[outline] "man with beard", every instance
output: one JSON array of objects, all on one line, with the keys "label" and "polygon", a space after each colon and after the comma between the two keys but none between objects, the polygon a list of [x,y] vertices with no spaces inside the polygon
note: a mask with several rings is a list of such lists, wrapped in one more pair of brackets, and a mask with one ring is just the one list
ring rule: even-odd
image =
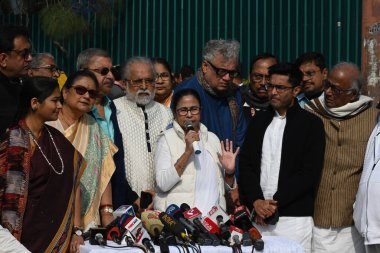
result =
[{"label": "man with beard", "polygon": [[305,248],[305,252],[311,252],[311,244],[313,224],[314,197],[323,164],[323,158],[325,143],[325,136],[322,121],[312,113],[302,110],[295,99],[301,89],[300,85],[302,78],[302,73],[290,64],[275,64],[269,68],[270,81],[266,86],[271,106],[267,111],[260,111],[252,118],[240,155],[239,169],[240,169],[239,185],[241,200],[248,208],[253,209],[256,214],[255,220],[257,227],[263,235],[272,236],[283,236],[291,239],[299,243]]},{"label": "man with beard", "polygon": [[317,52],[308,52],[301,55],[296,61],[295,65],[302,71],[303,75],[302,88],[302,92],[297,97],[298,102],[302,108],[311,100],[318,97],[323,93],[324,89],[324,83],[327,77],[328,71],[326,67],[325,60],[324,56]]},{"label": "man with beard", "polygon": [[29,34],[25,27],[10,25],[0,26],[0,120],[0,135],[4,133],[9,126],[16,120],[15,116],[18,110],[18,106],[19,96],[21,92],[22,85],[19,79],[21,77],[27,75],[28,64],[32,60],[31,51],[31,46]]},{"label": "man with beard", "polygon": [[117,182],[113,181],[113,191],[115,188],[114,201],[118,201],[121,204],[130,204],[125,201],[126,196],[123,192],[123,187],[127,182],[131,186],[132,190],[139,194],[143,191],[153,192],[154,186],[154,179],[153,156],[156,146],[156,142],[160,133],[172,122],[172,113],[169,109],[153,100],[155,95],[155,79],[156,75],[153,64],[150,59],[143,57],[131,57],[122,68],[122,78],[126,83],[126,96],[114,100],[117,109],[116,118],[122,134],[121,138],[124,148],[124,158],[125,168],[117,168],[113,176],[119,179]]},{"label": "man with beard", "polygon": [[275,56],[271,54],[264,53],[256,56],[251,62],[250,75],[250,81],[249,86],[243,86],[241,90],[243,96],[244,104],[244,111],[245,115],[248,120],[255,115],[256,111],[263,110],[267,110],[270,105],[268,98],[268,94],[266,88],[265,90],[265,85],[268,84],[269,80],[268,68],[278,62]]},{"label": "man with beard", "polygon": [[[114,161],[116,166],[116,170],[125,170],[124,159],[124,148],[118,123],[116,119],[116,108],[114,103],[108,96],[110,93],[114,83],[115,79],[111,70],[112,66],[112,59],[106,51],[96,48],[84,49],[78,56],[77,61],[77,69],[88,69],[92,71],[97,79],[99,84],[98,95],[94,106],[89,114],[94,117],[94,118],[104,132],[118,148],[118,152],[114,156]],[[123,204],[130,204],[136,201],[138,202],[138,195],[132,191],[128,183],[124,182],[123,186],[118,189],[113,187],[112,191],[113,199],[113,207],[116,208]],[[111,185],[116,184],[119,179],[114,173],[111,181]],[[118,197],[118,191],[123,191],[123,203]]]},{"label": "man with beard", "polygon": [[371,108],[372,99],[366,96],[361,95],[362,79],[359,68],[353,63],[342,62],[334,66],[329,74],[325,84],[324,95],[313,100],[304,107],[313,112],[323,120],[326,136],[326,146],[324,160],[324,165],[315,201],[313,237],[313,248],[315,252],[327,252],[331,253],[338,252],[364,252],[364,242],[361,236],[353,225],[353,207],[362,171],[366,145],[371,133],[377,121],[378,109]]}]

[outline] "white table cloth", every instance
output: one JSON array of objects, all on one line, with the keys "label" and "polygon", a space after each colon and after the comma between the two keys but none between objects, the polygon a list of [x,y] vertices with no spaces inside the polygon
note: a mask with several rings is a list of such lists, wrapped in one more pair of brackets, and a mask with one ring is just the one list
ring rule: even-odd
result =
[{"label": "white table cloth", "polygon": [[[262,238],[264,241],[264,250],[259,252],[265,253],[279,253],[277,252],[286,253],[303,253],[305,252],[302,246],[296,242],[288,239],[284,237],[276,236],[265,236]],[[135,248],[122,248],[116,249],[107,247],[103,247],[96,245],[90,245],[87,240],[84,245],[80,246],[80,253],[97,253],[114,252],[118,252],[123,251],[133,253],[142,253],[143,251],[139,249]],[[231,247],[221,246],[216,246],[218,247],[210,246],[201,246],[202,253],[231,253],[232,251]],[[170,246],[170,253],[184,253],[182,247],[180,252],[176,246]],[[247,253],[251,253],[253,247],[242,247],[243,252]],[[112,246],[121,246],[111,241],[106,242]],[[160,252],[158,246],[155,246],[155,252]],[[189,249],[189,251],[194,253],[196,252]],[[258,252],[256,250],[253,252]]]}]

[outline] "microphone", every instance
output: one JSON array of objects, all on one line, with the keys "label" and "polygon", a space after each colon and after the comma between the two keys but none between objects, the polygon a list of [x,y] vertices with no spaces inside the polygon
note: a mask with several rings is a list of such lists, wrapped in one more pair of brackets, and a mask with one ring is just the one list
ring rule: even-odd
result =
[{"label": "microphone", "polygon": [[126,231],[128,231],[135,241],[142,228],[142,224],[140,219],[136,217],[132,217],[131,219],[128,219],[124,227]]},{"label": "microphone", "polygon": [[107,241],[105,240],[107,232],[105,228],[90,228],[90,236],[89,241],[91,245],[96,245],[105,246],[107,245]]},{"label": "microphone", "polygon": [[214,234],[210,233],[203,225],[201,220],[200,219],[202,214],[201,213],[196,207],[192,208],[190,208],[190,206],[185,203],[182,203],[180,207],[181,211],[182,211],[185,218],[191,221],[204,233],[212,240],[212,244],[213,246],[217,246],[220,245],[220,241],[218,237]]},{"label": "microphone", "polygon": [[131,205],[122,205],[113,212],[114,219],[118,218],[116,217],[121,217],[122,215],[127,214],[132,217],[136,216],[136,213],[138,209],[138,206],[135,204]]},{"label": "microphone", "polygon": [[229,230],[231,234],[230,244],[231,246],[236,245],[239,247],[241,246],[241,242],[243,235],[243,230],[242,230],[239,228],[231,225],[229,228]]},{"label": "microphone", "polygon": [[262,251],[264,248],[264,241],[261,239],[262,237],[259,231],[254,227],[253,227],[249,229],[248,232],[253,241],[254,247],[257,251]]},{"label": "microphone", "polygon": [[137,236],[136,237],[135,243],[139,243],[143,245],[149,252],[154,253],[155,251],[155,250],[151,242],[151,239],[147,231],[143,228],[139,231],[139,232]]},{"label": "microphone", "polygon": [[144,238],[142,241],[142,243],[149,252],[154,253],[155,251],[154,247],[153,246],[148,238]]},{"label": "microphone", "polygon": [[106,245],[106,241],[104,239],[103,235],[101,233],[97,233],[95,236],[95,240],[97,241],[99,245],[103,245],[104,246]]},{"label": "microphone", "polygon": [[192,225],[192,223],[185,218],[184,217],[180,209],[177,205],[173,204],[172,204],[168,206],[165,212],[169,214],[171,216],[179,221],[193,236],[193,237],[198,238],[200,234],[198,229]]},{"label": "microphone", "polygon": [[159,219],[160,219],[164,226],[168,231],[172,233],[186,242],[192,242],[192,241],[187,235],[185,232],[185,229],[183,225],[179,223],[173,218],[168,214],[165,212],[161,212],[159,215]]},{"label": "microphone", "polygon": [[121,244],[121,237],[122,239],[120,229],[119,227],[113,227],[109,229],[107,233],[107,240],[111,240],[118,244]]},{"label": "microphone", "polygon": [[225,240],[227,240],[230,238],[231,234],[226,224],[229,220],[230,219],[229,217],[223,209],[218,205],[214,206],[212,208],[208,213],[208,215],[213,222],[217,224],[220,229],[220,233],[221,237]]},{"label": "microphone", "polygon": [[141,219],[143,223],[144,226],[154,239],[160,247],[160,252],[165,253],[169,253],[169,248],[166,241],[165,237],[161,233],[164,227],[164,226],[158,217],[159,213],[155,211],[149,210],[148,210],[141,213]]},{"label": "microphone", "polygon": [[[193,145],[194,153],[198,155],[199,154],[201,154],[201,151],[199,147],[199,142],[197,141],[195,141],[191,144]],[[188,131],[193,130],[194,132],[194,127],[192,122],[190,120],[186,120],[184,126],[185,124],[185,129]]]},{"label": "microphone", "polygon": [[245,241],[247,237],[245,234],[247,233],[252,240],[254,245],[255,249],[259,251],[263,250],[264,246],[264,241],[261,239],[262,237],[260,233],[252,224],[250,219],[250,215],[248,209],[244,206],[238,206],[234,211],[234,224],[239,227],[243,229],[245,231],[243,235],[243,244],[245,246],[251,246],[246,244],[249,242]]}]

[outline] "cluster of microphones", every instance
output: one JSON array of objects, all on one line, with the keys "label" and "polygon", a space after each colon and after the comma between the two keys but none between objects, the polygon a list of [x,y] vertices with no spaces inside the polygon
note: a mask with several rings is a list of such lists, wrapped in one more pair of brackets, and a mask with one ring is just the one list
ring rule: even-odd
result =
[{"label": "cluster of microphones", "polygon": [[242,252],[241,246],[252,246],[257,251],[262,251],[264,247],[264,243],[260,232],[253,226],[248,209],[244,206],[240,206],[235,209],[233,215],[229,215],[218,205],[214,206],[204,217],[197,207],[190,208],[185,202],[179,206],[174,204],[168,206],[165,212],[160,212],[152,210],[147,210],[142,212],[139,219],[135,214],[137,213],[132,206],[122,206],[114,212],[115,219],[109,225],[104,228],[94,228],[85,233],[84,237],[90,241],[90,244],[112,247],[116,247],[107,245],[107,239],[121,245],[118,247],[137,247],[141,249],[145,252],[155,252],[153,244],[158,245],[161,253],[169,253],[169,246],[192,247],[196,252],[200,252],[199,246],[214,246],[223,245],[232,247],[233,252]]}]

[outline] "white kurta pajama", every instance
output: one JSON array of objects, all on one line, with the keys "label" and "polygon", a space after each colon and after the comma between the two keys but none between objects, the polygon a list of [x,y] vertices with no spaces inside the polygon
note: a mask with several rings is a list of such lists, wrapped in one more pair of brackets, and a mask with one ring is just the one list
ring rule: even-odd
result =
[{"label": "white kurta pajama", "polygon": [[139,195],[141,191],[149,189],[154,189],[154,183],[153,154],[156,148],[156,143],[159,135],[172,122],[172,114],[170,110],[159,103],[152,101],[144,107],[137,106],[137,104],[129,100],[125,97],[122,97],[113,101],[117,109],[117,118],[121,134],[123,139],[124,155],[126,177],[132,189]]}]

